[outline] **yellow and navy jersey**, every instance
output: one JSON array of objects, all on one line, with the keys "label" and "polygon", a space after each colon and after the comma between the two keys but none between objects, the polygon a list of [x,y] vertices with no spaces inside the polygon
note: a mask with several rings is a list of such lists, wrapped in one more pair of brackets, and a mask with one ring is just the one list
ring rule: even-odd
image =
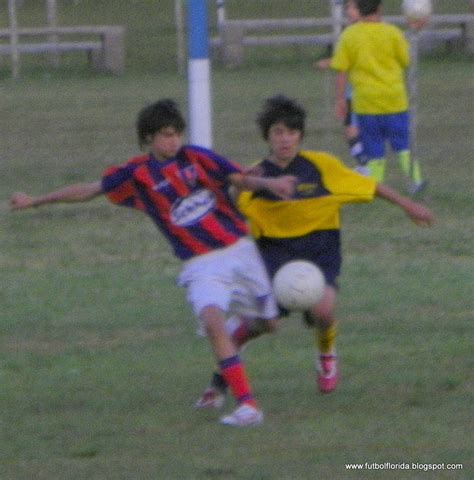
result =
[{"label": "yellow and navy jersey", "polygon": [[281,199],[266,191],[242,192],[237,199],[238,208],[248,218],[253,237],[292,238],[303,236],[313,232],[327,230],[340,230],[340,207],[346,203],[369,202],[374,199],[376,183],[372,178],[362,176],[348,168],[337,158],[325,152],[300,151],[285,169],[268,160],[263,160],[259,165],[262,171],[263,176],[276,177],[284,175],[292,175],[298,178],[294,196],[288,200]]},{"label": "yellow and navy jersey", "polygon": [[346,28],[341,35],[331,61],[331,67],[336,70],[346,72],[348,76],[348,81],[353,87],[352,105],[355,113],[373,115],[398,113],[408,110],[408,100],[404,72],[410,63],[408,43],[402,31],[394,25],[381,22],[368,22],[360,21]]}]

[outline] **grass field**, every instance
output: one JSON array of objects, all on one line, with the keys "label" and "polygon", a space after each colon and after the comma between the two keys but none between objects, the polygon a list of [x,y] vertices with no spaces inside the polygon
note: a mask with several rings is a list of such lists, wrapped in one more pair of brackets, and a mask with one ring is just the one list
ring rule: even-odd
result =
[{"label": "grass field", "polygon": [[[173,55],[164,52],[162,72],[156,70],[146,48],[143,61],[131,57],[124,77],[97,75],[71,57],[56,71],[32,62],[25,65],[23,78],[13,83],[6,65],[0,72],[0,192],[0,480],[124,479],[291,480],[378,478],[385,479],[468,479],[473,477],[472,447],[474,278],[472,192],[474,58],[462,55],[423,57],[419,72],[419,154],[431,187],[426,198],[438,221],[431,230],[418,229],[395,208],[381,201],[344,209],[344,266],[338,310],[341,325],[338,343],[343,377],[339,391],[326,397],[315,393],[312,338],[297,316],[283,321],[279,334],[255,342],[244,353],[252,383],[267,417],[262,427],[235,431],[218,426],[216,412],[196,412],[190,407],[207,382],[213,361],[206,342],[195,336],[192,316],[174,279],[180,267],[151,223],[139,214],[111,206],[103,198],[87,204],[48,207],[11,214],[6,199],[17,189],[36,194],[73,182],[96,180],[107,165],[124,161],[137,151],[134,130],[135,113],[148,101],[170,95],[186,106],[186,79],[176,73]],[[330,149],[350,163],[330,101],[331,77],[312,72],[307,51],[295,60],[286,52],[281,59],[252,57],[244,68],[230,72],[217,68],[212,77],[215,149],[246,164],[266,153],[253,122],[256,109],[264,97],[280,91],[299,98],[310,111],[305,147]],[[462,464],[463,469],[432,472],[419,469],[348,471],[346,463]],[[150,2],[129,2],[134,31],[150,32]],[[172,49],[172,1],[163,2],[164,42]],[[77,24],[88,20],[94,1],[78,1]],[[403,182],[393,162],[386,182],[403,191]],[[105,18],[100,10],[96,23],[119,23],[122,13],[118,8]],[[129,36],[129,55],[138,50],[142,37]],[[25,22],[38,7],[25,0]],[[63,2],[64,13],[74,2]]]}]

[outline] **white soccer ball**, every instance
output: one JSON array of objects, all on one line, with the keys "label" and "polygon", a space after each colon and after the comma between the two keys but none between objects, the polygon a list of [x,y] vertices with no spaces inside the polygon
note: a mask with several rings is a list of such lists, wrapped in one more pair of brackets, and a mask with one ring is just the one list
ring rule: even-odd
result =
[{"label": "white soccer ball", "polygon": [[428,18],[432,13],[433,9],[431,0],[403,0],[402,5],[402,10],[406,18],[412,21],[424,20]]},{"label": "white soccer ball", "polygon": [[324,292],[325,282],[324,276],[320,269],[312,262],[301,260],[286,263],[278,269],[273,279],[273,289],[277,302],[283,307],[289,310],[304,311],[309,309],[319,302],[322,298]]}]

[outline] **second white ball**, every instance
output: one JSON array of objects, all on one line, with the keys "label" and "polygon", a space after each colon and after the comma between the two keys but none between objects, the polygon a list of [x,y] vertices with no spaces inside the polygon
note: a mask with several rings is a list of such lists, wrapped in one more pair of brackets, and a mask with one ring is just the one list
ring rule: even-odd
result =
[{"label": "second white ball", "polygon": [[432,4],[431,0],[403,0],[402,5],[402,10],[404,15],[410,20],[423,20],[428,18],[432,13]]}]

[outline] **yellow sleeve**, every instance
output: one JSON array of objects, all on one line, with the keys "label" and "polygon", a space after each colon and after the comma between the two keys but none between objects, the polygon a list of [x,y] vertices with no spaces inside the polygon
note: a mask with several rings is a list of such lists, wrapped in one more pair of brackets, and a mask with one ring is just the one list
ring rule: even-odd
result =
[{"label": "yellow sleeve", "polygon": [[338,42],[337,41],[335,52],[331,59],[330,66],[334,70],[346,72],[349,68],[350,64],[349,53],[347,46],[348,46],[346,38],[348,29],[345,29],[341,35]]},{"label": "yellow sleeve", "polygon": [[369,202],[373,200],[375,193],[376,185],[376,181],[370,177],[363,176],[347,167],[335,156],[322,152],[300,152],[307,158],[313,162],[318,166],[322,173],[325,186],[334,196],[338,197],[338,203],[359,202]]},{"label": "yellow sleeve", "polygon": [[401,67],[405,69],[409,66],[410,62],[409,45],[404,33],[397,29],[397,41],[395,42],[396,54],[397,59]]}]

